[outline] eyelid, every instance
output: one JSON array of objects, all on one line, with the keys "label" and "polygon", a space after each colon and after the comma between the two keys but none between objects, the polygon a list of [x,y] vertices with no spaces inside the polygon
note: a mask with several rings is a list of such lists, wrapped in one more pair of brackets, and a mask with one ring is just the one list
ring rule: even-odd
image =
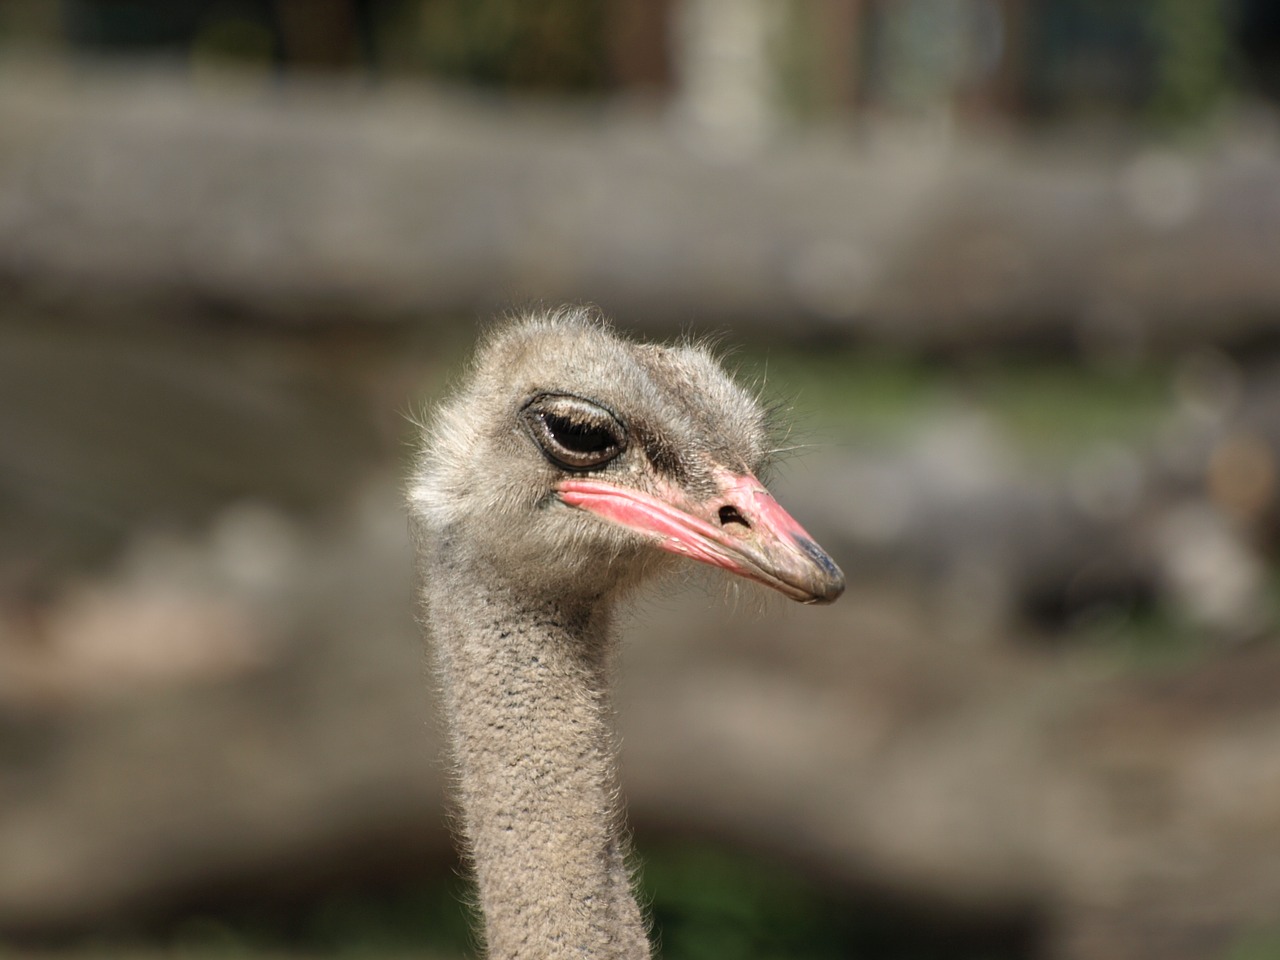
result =
[{"label": "eyelid", "polygon": [[[520,413],[526,429],[545,457],[559,467],[569,470],[589,470],[601,467],[625,451],[628,443],[627,430],[620,418],[605,406],[593,400],[566,393],[540,393],[531,397],[522,405]],[[606,433],[612,442],[599,451],[599,455],[574,451],[558,438],[547,421],[548,417],[580,425],[588,429]]]}]

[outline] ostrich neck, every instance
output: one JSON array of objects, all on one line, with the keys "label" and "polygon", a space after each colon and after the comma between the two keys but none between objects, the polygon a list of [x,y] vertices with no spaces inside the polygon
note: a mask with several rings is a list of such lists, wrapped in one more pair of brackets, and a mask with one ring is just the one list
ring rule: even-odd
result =
[{"label": "ostrich neck", "polygon": [[527,595],[516,586],[493,581],[492,573],[467,572],[446,546],[423,570],[425,605],[435,645],[457,775],[462,827],[474,866],[490,958],[648,958],[646,929],[630,887],[617,785],[607,686],[609,611],[599,604]]}]

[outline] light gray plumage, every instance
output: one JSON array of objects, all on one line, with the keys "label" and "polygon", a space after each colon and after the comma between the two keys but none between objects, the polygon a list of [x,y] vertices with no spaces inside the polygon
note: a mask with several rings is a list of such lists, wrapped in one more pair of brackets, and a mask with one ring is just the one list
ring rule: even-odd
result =
[{"label": "light gray plumage", "polygon": [[694,345],[660,346],[624,340],[589,311],[574,309],[528,317],[502,326],[482,341],[466,380],[433,417],[409,491],[423,620],[432,637],[456,772],[461,828],[474,869],[492,958],[638,958],[650,956],[645,922],[631,890],[608,698],[611,623],[619,598],[684,553],[763,582],[806,602],[833,600],[843,588],[843,575],[753,479],[769,456],[766,416],[756,399],[727,376],[706,350]]}]

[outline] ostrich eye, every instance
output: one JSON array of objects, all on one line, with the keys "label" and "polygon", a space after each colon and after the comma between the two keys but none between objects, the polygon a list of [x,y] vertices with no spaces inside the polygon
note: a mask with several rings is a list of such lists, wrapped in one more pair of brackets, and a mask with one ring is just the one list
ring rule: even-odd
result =
[{"label": "ostrich eye", "polygon": [[570,395],[539,395],[530,400],[521,412],[529,433],[552,462],[568,470],[587,470],[603,465],[626,449],[626,431],[613,414],[594,403]]}]

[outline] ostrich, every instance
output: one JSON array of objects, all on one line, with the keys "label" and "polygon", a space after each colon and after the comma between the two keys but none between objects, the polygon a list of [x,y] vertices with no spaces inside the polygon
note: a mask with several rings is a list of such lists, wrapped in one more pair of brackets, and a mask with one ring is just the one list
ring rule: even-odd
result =
[{"label": "ostrich", "polygon": [[843,573],[755,479],[769,456],[766,412],[700,345],[661,346],[622,339],[591,311],[570,309],[524,317],[494,331],[481,343],[468,376],[436,413],[410,484],[409,504],[418,562],[421,617],[434,638],[435,660],[456,774],[460,826],[477,884],[487,950],[492,958],[642,958],[650,955],[645,922],[632,892],[608,703],[611,625],[620,599],[683,556],[739,574],[807,604],[834,601],[844,589]]}]

